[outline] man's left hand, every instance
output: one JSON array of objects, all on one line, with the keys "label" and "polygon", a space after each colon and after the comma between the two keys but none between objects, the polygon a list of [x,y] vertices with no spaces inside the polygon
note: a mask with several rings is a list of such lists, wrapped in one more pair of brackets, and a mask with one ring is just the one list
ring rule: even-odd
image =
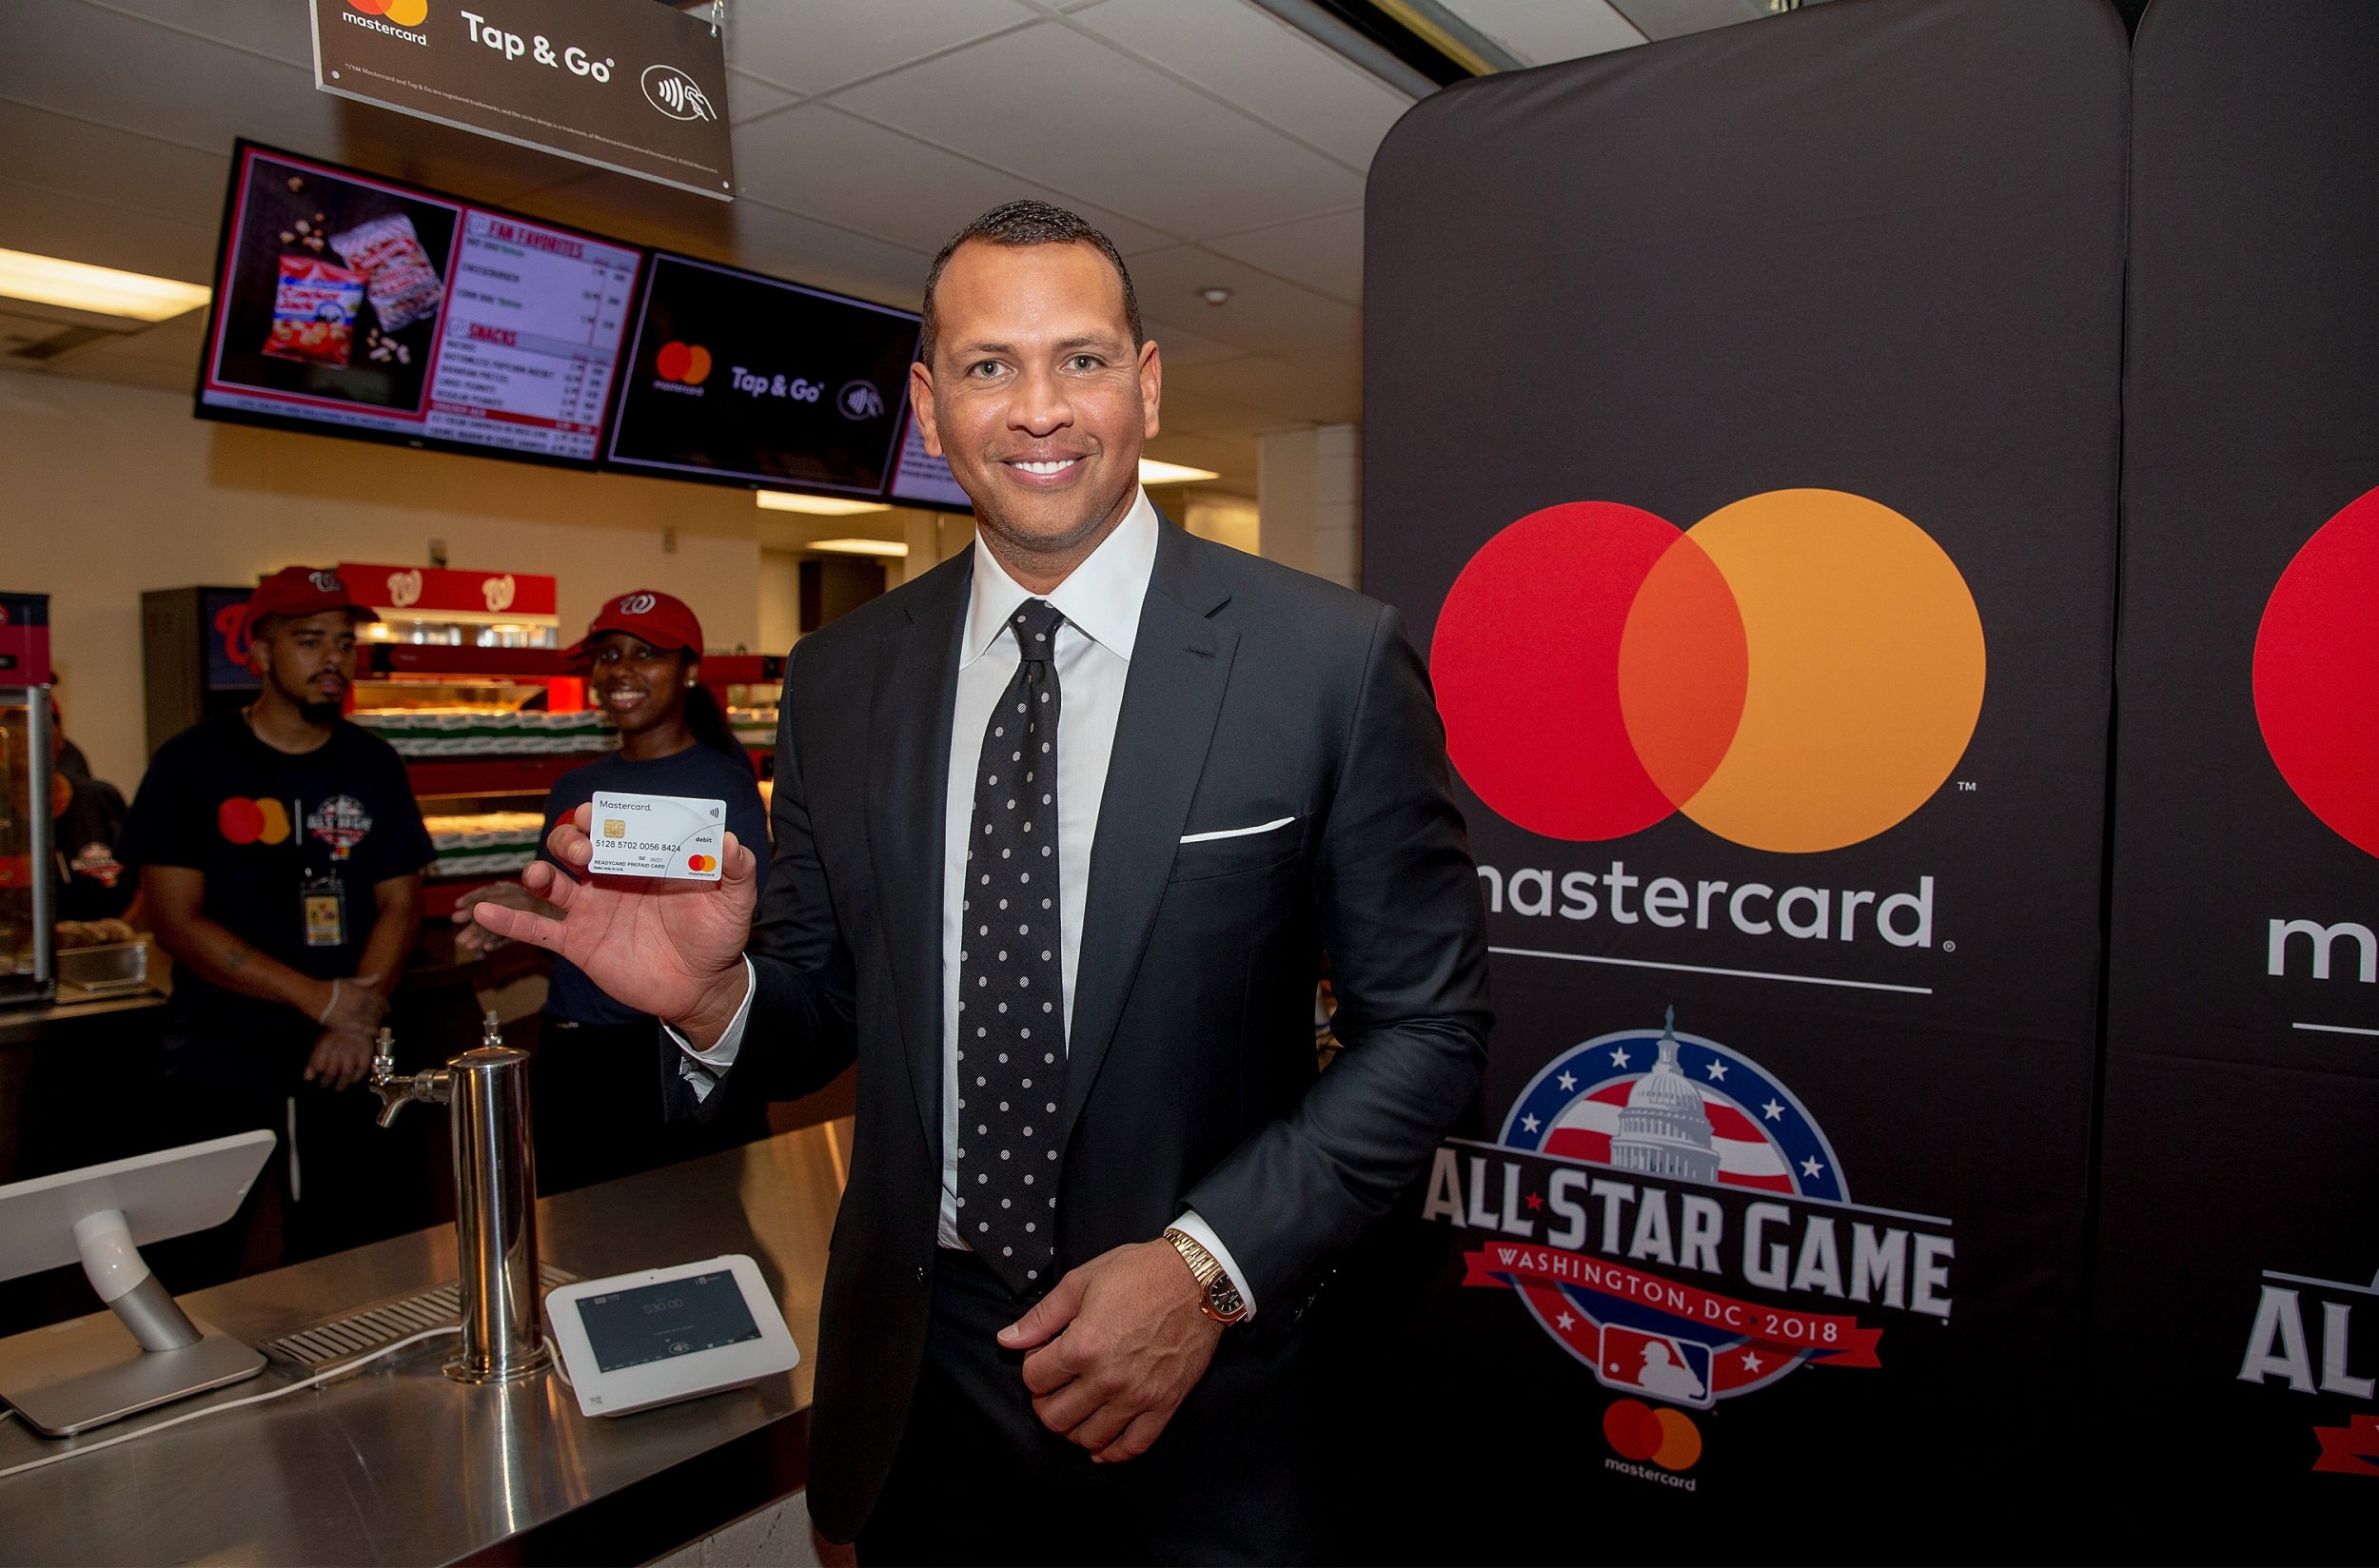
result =
[{"label": "man's left hand", "polygon": [[1036,1412],[1047,1427],[1090,1451],[1096,1462],[1118,1462],[1147,1453],[1209,1363],[1224,1328],[1200,1310],[1200,1288],[1178,1250],[1160,1240],[1118,1247],[1068,1273],[1046,1298],[997,1337],[1005,1348],[1030,1350],[1021,1368]]}]

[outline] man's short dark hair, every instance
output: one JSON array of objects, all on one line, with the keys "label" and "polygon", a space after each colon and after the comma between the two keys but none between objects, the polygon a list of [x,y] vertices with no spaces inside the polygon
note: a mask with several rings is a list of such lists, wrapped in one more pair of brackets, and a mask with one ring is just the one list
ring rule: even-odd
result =
[{"label": "man's short dark hair", "polygon": [[976,242],[1008,246],[1026,246],[1054,244],[1084,244],[1093,246],[1114,266],[1121,284],[1125,311],[1135,350],[1147,341],[1133,283],[1120,252],[1109,237],[1075,212],[1050,203],[1029,199],[1009,202],[993,208],[973,221],[943,245],[933,262],[925,284],[922,310],[923,319],[919,357],[931,367],[936,340],[935,288],[952,256],[966,243]]}]

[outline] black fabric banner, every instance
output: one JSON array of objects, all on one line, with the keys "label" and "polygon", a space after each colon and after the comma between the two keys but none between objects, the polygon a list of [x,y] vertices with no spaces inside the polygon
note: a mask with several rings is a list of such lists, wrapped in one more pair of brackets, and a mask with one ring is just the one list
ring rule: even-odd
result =
[{"label": "black fabric banner", "polygon": [[2095,0],[1843,0],[1751,25],[1454,88],[1421,104],[1374,162],[1366,213],[1366,589],[1401,607],[1430,661],[1489,902],[1498,1025],[1481,1104],[1383,1245],[1378,1266],[1430,1275],[1425,1308],[1377,1351],[1365,1420],[1431,1479],[1372,1548],[1387,1556],[1572,1558],[1676,1549],[1938,1554],[1945,1539],[1795,1532],[1786,1521],[1828,1491],[1937,1500],[2050,1464],[2080,1376],[2080,1288],[2094,1068],[2114,597],[2127,69],[2122,21]]},{"label": "black fabric banner", "polygon": [[[2136,38],[2117,787],[2097,1337],[2107,1410],[2160,1441],[2126,1446],[2143,1480],[2194,1490],[2197,1518],[2304,1525],[2322,1502],[2369,1509],[2379,1470],[2379,9],[2352,0],[2156,0]],[[2265,1549],[2327,1551],[2278,1536]]]}]

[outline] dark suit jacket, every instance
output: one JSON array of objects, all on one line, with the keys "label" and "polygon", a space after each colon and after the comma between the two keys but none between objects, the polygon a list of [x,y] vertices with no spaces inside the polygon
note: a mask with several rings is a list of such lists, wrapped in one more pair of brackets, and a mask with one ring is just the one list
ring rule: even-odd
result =
[{"label": "dark suit jacket", "polygon": [[[1165,526],[1140,620],[1091,857],[1062,1107],[1058,1270],[1160,1234],[1188,1205],[1221,1236],[1259,1303],[1258,1322],[1225,1339],[1288,1333],[1319,1278],[1417,1173],[1475,1090],[1488,1027],[1483,908],[1425,675],[1393,611],[1342,588]],[[832,1244],[816,1362],[810,1506],[827,1535],[850,1539],[865,1521],[894,1460],[924,1352],[941,1193],[943,816],[959,652],[973,563],[971,550],[800,641],[787,670],[777,745],[774,859],[751,947],[757,988],[738,1061],[708,1101],[806,1093],[859,1061],[851,1176]],[[1311,1001],[1324,952],[1340,1002],[1341,1056],[1317,1079]],[[1183,845],[1182,836],[1290,817],[1274,833]]]}]

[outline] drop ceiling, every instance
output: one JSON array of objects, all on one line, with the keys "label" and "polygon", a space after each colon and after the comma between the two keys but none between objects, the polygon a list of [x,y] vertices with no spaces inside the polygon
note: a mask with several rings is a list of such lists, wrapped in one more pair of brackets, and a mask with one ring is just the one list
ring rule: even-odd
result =
[{"label": "drop ceiling", "polygon": [[[1169,369],[1163,433],[1150,455],[1220,471],[1219,487],[1253,495],[1256,436],[1267,429],[1359,420],[1362,197],[1371,152],[1413,99],[1283,20],[1294,0],[729,0],[727,50],[738,200],[720,204],[316,92],[304,0],[0,0],[0,246],[204,283],[211,264],[232,140],[243,135],[622,236],[914,308],[931,254],[948,233],[996,201],[1036,194],[1078,207],[1123,247]],[[1641,0],[1473,0],[1460,8],[1526,60],[1557,59],[1642,41],[1624,14]],[[196,314],[137,333],[106,333],[53,355],[44,370],[183,391],[191,384],[202,325]],[[87,321],[10,305],[0,315],[0,344]],[[1198,297],[1214,286],[1232,290],[1221,307]]]}]

